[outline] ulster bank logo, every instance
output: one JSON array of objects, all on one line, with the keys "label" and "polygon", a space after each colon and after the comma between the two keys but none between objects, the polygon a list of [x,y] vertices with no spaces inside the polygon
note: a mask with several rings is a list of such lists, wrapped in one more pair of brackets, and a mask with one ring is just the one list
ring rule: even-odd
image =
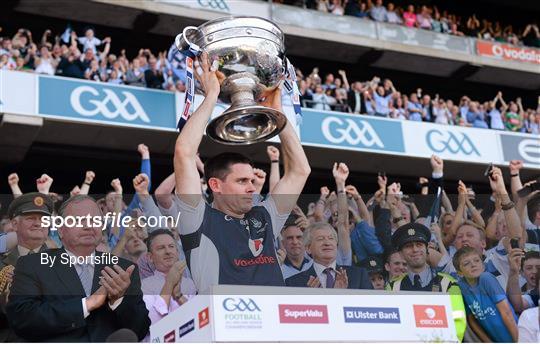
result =
[{"label": "ulster bank logo", "polygon": [[102,88],[99,92],[96,88],[89,86],[79,86],[72,91],[70,97],[70,103],[73,109],[79,114],[83,116],[90,117],[101,115],[107,119],[115,119],[120,116],[123,120],[130,121],[140,120],[146,123],[150,123],[150,120],[143,107],[134,95],[128,91],[114,91],[108,88]]},{"label": "ulster bank logo", "polygon": [[463,154],[469,156],[473,155],[480,156],[480,154],[477,148],[469,136],[464,133],[459,132],[441,131],[437,129],[434,129],[427,132],[426,137],[426,141],[429,147],[433,152],[440,153],[447,152],[453,154]]},{"label": "ulster bank logo", "polygon": [[331,143],[338,144],[346,143],[353,146],[357,146],[360,145],[369,148],[384,148],[384,145],[377,133],[367,121],[361,120],[354,120],[349,118],[343,119],[333,116],[329,116],[322,121],[322,132],[325,138]]}]

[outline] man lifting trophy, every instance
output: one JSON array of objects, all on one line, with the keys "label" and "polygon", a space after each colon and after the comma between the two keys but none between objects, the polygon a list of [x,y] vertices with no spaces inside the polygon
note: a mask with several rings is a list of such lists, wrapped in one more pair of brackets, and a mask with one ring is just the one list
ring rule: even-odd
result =
[{"label": "man lifting trophy", "polygon": [[[287,121],[282,109],[280,85],[289,67],[284,56],[284,35],[276,25],[266,20],[253,17],[228,17],[208,22],[197,28],[188,26],[176,39],[177,48],[188,55],[188,89],[193,86],[189,79],[191,74],[197,79],[206,97],[193,114],[189,116],[194,93],[186,97],[186,106],[180,122],[181,130],[175,146],[174,164],[177,199],[181,214],[178,226],[191,273],[198,290],[203,293],[213,284],[285,285],[276,255],[274,241],[298,199],[310,172],[310,167],[298,137],[291,123]],[[238,153],[223,153],[207,160],[204,167],[204,176],[213,196],[213,204],[207,204],[201,194],[200,179],[196,165],[196,156],[205,128],[208,135],[218,142],[226,144],[245,144],[263,141],[279,133],[284,165],[284,175],[262,203],[253,204],[256,179],[250,159]],[[218,98],[232,103],[230,108],[207,125]]]}]

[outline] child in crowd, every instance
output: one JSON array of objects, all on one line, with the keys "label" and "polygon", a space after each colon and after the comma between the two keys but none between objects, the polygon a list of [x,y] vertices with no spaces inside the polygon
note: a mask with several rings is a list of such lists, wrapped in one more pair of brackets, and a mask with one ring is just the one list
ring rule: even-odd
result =
[{"label": "child in crowd", "polygon": [[481,255],[472,247],[463,247],[454,254],[453,263],[460,277],[458,282],[462,292],[467,311],[467,321],[471,328],[480,338],[484,342],[516,342],[518,336],[517,321],[517,317],[506,296],[505,292],[493,275],[485,270]]}]

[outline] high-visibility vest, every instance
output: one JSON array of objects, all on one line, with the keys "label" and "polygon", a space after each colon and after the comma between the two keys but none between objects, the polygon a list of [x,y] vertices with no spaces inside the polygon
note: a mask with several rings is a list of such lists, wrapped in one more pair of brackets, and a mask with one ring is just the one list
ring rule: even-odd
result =
[{"label": "high-visibility vest", "polygon": [[[450,296],[452,310],[452,314],[456,330],[456,334],[460,342],[462,342],[467,326],[465,305],[463,300],[461,290],[455,278],[448,274],[438,272],[433,283],[434,292],[448,293]],[[385,288],[388,291],[400,291],[401,287],[401,283],[408,274],[403,274],[387,284]]]}]

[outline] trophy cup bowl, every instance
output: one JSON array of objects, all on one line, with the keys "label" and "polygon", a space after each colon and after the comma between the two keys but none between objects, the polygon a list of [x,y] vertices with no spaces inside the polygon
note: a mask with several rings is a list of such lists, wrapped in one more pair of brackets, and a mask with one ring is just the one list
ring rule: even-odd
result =
[{"label": "trophy cup bowl", "polygon": [[207,135],[217,142],[232,145],[242,145],[265,141],[278,134],[286,125],[287,119],[284,113],[275,109],[260,105],[256,102],[279,86],[285,75],[285,58],[284,35],[280,28],[268,20],[256,17],[238,16],[221,18],[207,22],[198,27],[188,26],[176,37],[175,44],[180,51],[186,51],[191,42],[208,54],[210,62],[217,60],[219,64],[218,69],[225,77],[220,89],[219,100],[232,105],[220,115],[210,121],[206,128]]}]

